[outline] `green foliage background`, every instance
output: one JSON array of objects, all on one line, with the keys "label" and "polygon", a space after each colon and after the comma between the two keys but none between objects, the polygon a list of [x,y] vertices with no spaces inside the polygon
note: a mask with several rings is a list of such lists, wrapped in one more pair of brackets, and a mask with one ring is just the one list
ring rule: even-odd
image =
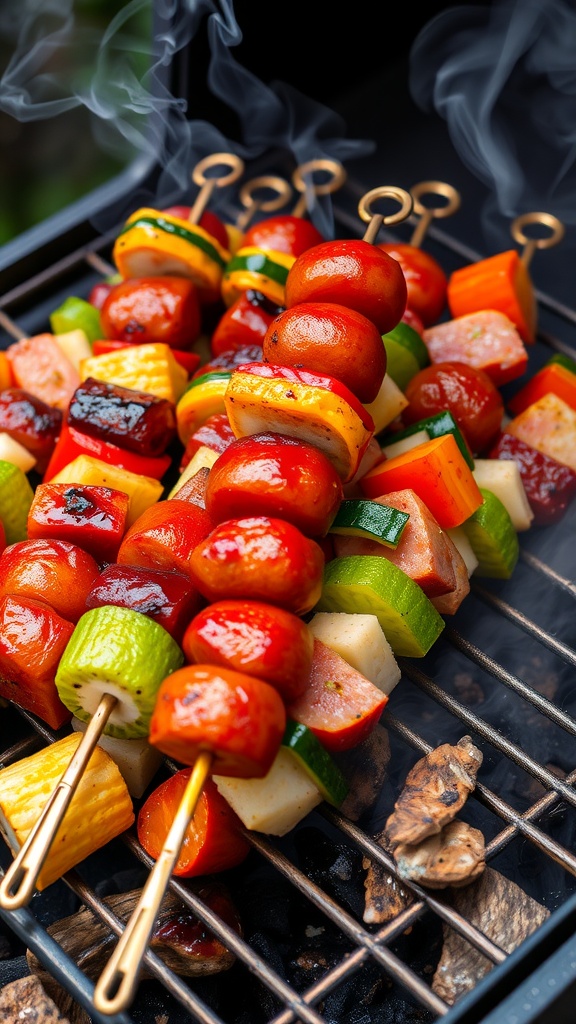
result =
[{"label": "green foliage background", "polygon": [[[21,122],[0,111],[0,246],[111,178],[126,166],[134,154],[126,142],[116,153],[105,152],[94,137],[93,115],[82,106],[53,118]],[[101,37],[117,13],[127,5],[117,0],[74,0],[74,22],[83,29],[92,29]],[[146,70],[151,28],[151,4],[144,4],[130,21],[129,32],[134,37],[142,40],[142,48],[129,56],[136,75],[142,76]],[[14,42],[3,32],[0,36],[0,71],[4,71],[14,51]],[[0,0],[4,19],[10,17],[8,7],[23,0]],[[61,62],[67,58],[52,57],[54,72],[67,73]],[[81,63],[81,53],[75,53],[76,64]],[[86,72],[88,79],[91,70],[87,67]]]}]

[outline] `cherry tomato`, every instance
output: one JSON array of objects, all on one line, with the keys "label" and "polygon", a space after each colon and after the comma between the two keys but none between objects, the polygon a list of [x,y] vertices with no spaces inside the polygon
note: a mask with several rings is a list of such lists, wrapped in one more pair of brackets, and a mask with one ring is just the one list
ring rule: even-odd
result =
[{"label": "cherry tomato", "polygon": [[308,371],[331,375],[346,385],[361,402],[370,403],[377,397],[386,372],[386,351],[380,332],[373,322],[357,311],[335,302],[302,302],[279,314],[271,323],[263,341],[263,361],[289,366],[305,367]]},{"label": "cherry tomato", "polygon": [[156,277],[132,278],[121,282],[112,288],[101,308],[101,323],[105,336],[110,339],[128,341],[139,344],[157,342],[164,343],[175,349],[188,349],[198,337],[201,329],[201,313],[197,290],[192,281],[182,277],[164,275]]},{"label": "cherry tomato", "polygon": [[[178,877],[193,877],[203,874],[212,874],[235,867],[245,859],[251,848],[241,831],[241,822],[226,800],[220,794],[214,782],[209,777],[204,783],[191,821],[186,831],[173,874]],[[137,820],[137,833],[140,844],[153,859],[157,859],[162,850],[192,771],[190,767],[179,771],[155,789],[148,797],[140,809]]]},{"label": "cherry tomato", "polygon": [[297,258],[288,273],[285,289],[286,304],[288,308],[304,302],[335,302],[355,310],[371,320],[382,334],[389,332],[400,320],[407,304],[407,287],[403,272],[398,262],[378,247],[363,240],[349,239],[322,243],[307,250]]},{"label": "cherry tomato", "polygon": [[193,765],[201,752],[210,752],[213,758],[212,773],[237,777],[264,777],[269,770],[279,749],[286,725],[285,706],[279,693],[266,682],[248,674],[210,664],[194,664],[177,670],[164,679],[159,689],[150,723],[149,743],[184,765]]},{"label": "cherry tomato", "polygon": [[307,536],[318,537],[326,534],[337,512],[343,497],[343,487],[339,476],[331,461],[315,446],[297,438],[271,432],[252,435],[233,440],[222,453],[211,468],[205,492],[206,510],[214,525],[230,518],[230,508],[239,517],[261,515],[278,517],[291,523]]},{"label": "cherry tomato", "polygon": [[272,603],[298,615],[310,611],[320,598],[324,563],[322,550],[314,540],[306,537],[293,525],[281,519],[262,516],[248,518],[230,519],[216,526],[206,538],[196,546],[190,557],[189,565],[192,578],[201,593],[211,602],[228,598],[252,599]]},{"label": "cherry tomato", "polygon": [[248,228],[241,241],[241,247],[254,247],[269,251],[281,252],[296,257],[308,249],[323,242],[324,237],[309,220],[289,214],[285,214],[264,219]]},{"label": "cherry tomato", "polygon": [[182,641],[183,650],[189,662],[203,662],[226,666],[258,677],[275,687],[285,701],[294,700],[307,688],[312,663],[313,641],[311,632],[301,618],[283,609],[264,602],[243,600],[222,600],[211,604],[197,614],[186,628]]},{"label": "cherry tomato", "polygon": [[446,361],[428,366],[417,373],[408,384],[404,392],[410,404],[402,412],[403,423],[410,425],[424,418],[446,410],[452,411],[474,455],[486,450],[498,437],[504,413],[504,404],[500,393],[490,377],[483,371],[457,361]]},{"label": "cherry tomato", "polygon": [[88,297],[88,301],[96,308],[100,310],[114,285],[114,281],[100,281],[93,286]]},{"label": "cherry tomato", "polygon": [[81,547],[67,541],[40,538],[26,540],[9,545],[2,553],[0,560],[0,595],[17,594],[33,599],[39,597],[64,618],[75,623],[86,610],[85,600],[101,570],[94,557]]},{"label": "cherry tomato", "polygon": [[210,344],[212,355],[215,357],[227,351],[257,345],[261,346],[268,327],[282,309],[260,292],[253,289],[247,289],[223,313],[212,335]]},{"label": "cherry tomato", "polygon": [[401,320],[410,326],[422,337],[424,329],[425,329],[424,324],[420,316],[408,306],[407,306],[401,318]]},{"label": "cherry tomato", "polygon": [[438,262],[422,249],[407,243],[382,243],[377,246],[386,252],[400,263],[407,284],[407,306],[419,316],[425,327],[435,323],[444,311],[447,299],[447,276]]}]

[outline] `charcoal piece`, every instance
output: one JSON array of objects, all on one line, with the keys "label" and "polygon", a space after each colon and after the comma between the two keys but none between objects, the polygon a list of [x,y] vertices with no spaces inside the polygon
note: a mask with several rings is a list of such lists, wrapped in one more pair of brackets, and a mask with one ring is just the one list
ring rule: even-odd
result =
[{"label": "charcoal piece", "polygon": [[[452,892],[450,900],[456,911],[477,927],[496,944],[510,954],[545,921],[549,914],[548,910],[529,896],[517,885],[493,869],[487,867],[478,880],[465,888],[456,889]],[[493,964],[462,937],[448,926],[443,925],[444,942],[441,955],[432,983],[432,990],[450,1005],[475,986],[491,969]]]},{"label": "charcoal piece", "polygon": [[20,1024],[24,1021],[28,1024],[70,1024],[69,1020],[61,1014],[59,1009],[44,989],[40,980],[34,976],[27,976],[16,980],[4,986],[0,991],[0,1018],[4,1024]]},{"label": "charcoal piece", "polygon": [[483,755],[468,736],[463,736],[456,745],[442,744],[420,759],[408,773],[404,787],[386,824],[386,833],[393,848],[400,843],[415,844],[438,832],[459,813],[476,783],[477,772],[482,762]]},{"label": "charcoal piece", "polygon": [[318,829],[311,827],[305,827],[295,832],[294,841],[301,859],[302,871],[316,884],[356,916],[361,917],[363,906],[362,894],[359,884],[362,871],[362,858],[359,851]]},{"label": "charcoal piece", "polygon": [[333,755],[349,786],[349,792],[340,809],[343,815],[352,821],[358,821],[365,812],[371,810],[379,796],[387,774],[387,769],[391,754],[388,732],[384,727],[378,724],[369,736],[361,743],[344,752]]},{"label": "charcoal piece", "polygon": [[[396,875],[377,862],[365,857],[362,864],[366,872],[364,881],[365,901],[363,919],[366,924],[385,924],[394,918],[415,901],[409,890],[402,886]],[[385,830],[375,837],[375,841],[387,852],[392,853]]]},{"label": "charcoal piece", "polygon": [[456,819],[449,823],[436,835],[429,837],[416,845],[400,844],[394,848],[394,857],[401,877],[431,889],[443,889],[450,885],[455,886],[468,885],[482,873],[485,867],[485,845],[483,833],[462,821]]}]

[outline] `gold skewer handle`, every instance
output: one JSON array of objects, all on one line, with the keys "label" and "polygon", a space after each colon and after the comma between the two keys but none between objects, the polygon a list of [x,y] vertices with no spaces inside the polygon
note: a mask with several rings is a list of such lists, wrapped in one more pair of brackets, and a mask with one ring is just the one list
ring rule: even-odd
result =
[{"label": "gold skewer handle", "polygon": [[[524,246],[521,259],[525,266],[528,267],[536,250],[549,248],[559,243],[565,235],[565,226],[556,216],[543,212],[531,212],[519,216],[512,222],[511,231],[513,238],[520,244]],[[550,234],[540,238],[530,238],[524,231],[524,227],[536,224],[550,229]]]},{"label": "gold skewer handle", "polygon": [[134,996],[141,964],[147,948],[162,901],[178,858],[185,835],[212,764],[212,755],[208,752],[198,755],[164,845],[143,889],[139,900],[121,936],[94,989],[93,998],[94,1006],[100,1013],[109,1014],[120,1012],[129,1006]]},{"label": "gold skewer handle", "polygon": [[[256,212],[260,210],[267,212],[274,211],[285,205],[292,195],[292,189],[289,183],[280,177],[269,175],[263,175],[252,180],[243,185],[239,194],[240,200],[246,209],[238,218],[236,226],[242,231],[246,229]],[[264,198],[261,194],[263,192],[270,198]],[[272,192],[272,196],[268,196]]]},{"label": "gold skewer handle", "polygon": [[[308,201],[309,196],[319,196],[331,194],[342,186],[346,180],[347,175],[345,169],[339,162],[326,158],[315,158],[297,167],[292,176],[292,181],[296,189],[301,195],[292,212],[292,216],[303,217],[311,206]],[[323,175],[328,177],[321,181],[314,181],[314,175]]]},{"label": "gold skewer handle", "polygon": [[[201,187],[187,219],[192,223],[197,224],[206,208],[215,188],[227,186],[237,181],[244,171],[244,163],[239,157],[231,153],[222,152],[209,155],[199,162],[193,170],[191,175],[194,183]],[[227,174],[207,176],[205,172],[213,168],[223,166],[230,168]]]},{"label": "gold skewer handle", "polygon": [[[358,213],[362,220],[369,223],[364,236],[364,240],[370,243],[374,243],[381,226],[399,223],[408,218],[412,212],[414,203],[412,195],[408,192],[396,186],[380,186],[371,190],[363,196],[358,205]],[[374,212],[372,208],[378,199],[394,199],[400,204],[400,208],[394,213],[385,216]]]},{"label": "gold skewer handle", "polygon": [[108,719],[117,702],[117,697],[104,693],[68,766],[44,807],[40,816],[0,883],[0,906],[6,910],[15,910],[25,905],[33,895],[38,877],[49,852],[55,836]]},{"label": "gold skewer handle", "polygon": [[[433,219],[440,219],[450,216],[458,210],[461,204],[461,198],[459,192],[451,185],[442,181],[428,180],[415,185],[410,189],[414,200],[414,212],[418,214],[420,218],[412,236],[410,244],[416,247],[421,245]],[[448,201],[439,205],[423,204],[420,199],[426,195],[434,195],[442,197]]]}]

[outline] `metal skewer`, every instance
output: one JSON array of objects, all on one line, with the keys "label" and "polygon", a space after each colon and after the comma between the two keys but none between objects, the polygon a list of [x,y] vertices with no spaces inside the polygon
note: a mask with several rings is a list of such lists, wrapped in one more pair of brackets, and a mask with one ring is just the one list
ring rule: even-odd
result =
[{"label": "metal skewer", "polygon": [[38,877],[45,862],[59,827],[108,720],[117,703],[117,697],[105,693],[100,700],[98,707],[91,719],[69,764],[60,781],[50,796],[34,826],[0,882],[0,908],[7,910],[15,910],[27,904],[33,895]]},{"label": "metal skewer", "polygon": [[[194,183],[200,186],[200,190],[190,210],[187,220],[196,225],[207,207],[215,188],[220,188],[232,184],[239,179],[244,170],[244,163],[239,157],[231,153],[222,152],[211,154],[200,161],[193,170],[191,176]],[[230,168],[227,174],[207,176],[205,172],[213,168],[224,166]]]},{"label": "metal skewer", "polygon": [[[461,205],[461,197],[457,190],[448,183],[434,180],[426,180],[415,185],[410,189],[414,202],[414,212],[420,217],[409,243],[415,247],[420,247],[433,220],[445,218],[455,213]],[[421,198],[426,195],[434,195],[442,197],[448,201],[439,205],[424,204]]]},{"label": "metal skewer", "polygon": [[96,1008],[100,1013],[114,1014],[128,1007],[134,996],[142,961],[146,951],[162,901],[177,861],[184,838],[212,765],[212,754],[206,751],[197,758],[163,847],[150,873],[134,911],[123,932],[95,987],[93,999]]},{"label": "metal skewer", "polygon": [[[347,175],[345,169],[339,162],[329,159],[317,158],[309,161],[297,167],[292,176],[294,186],[301,194],[292,211],[292,216],[303,217],[311,210],[310,198],[331,194],[339,189],[345,183]],[[325,176],[323,181],[314,180],[315,175]]]}]

